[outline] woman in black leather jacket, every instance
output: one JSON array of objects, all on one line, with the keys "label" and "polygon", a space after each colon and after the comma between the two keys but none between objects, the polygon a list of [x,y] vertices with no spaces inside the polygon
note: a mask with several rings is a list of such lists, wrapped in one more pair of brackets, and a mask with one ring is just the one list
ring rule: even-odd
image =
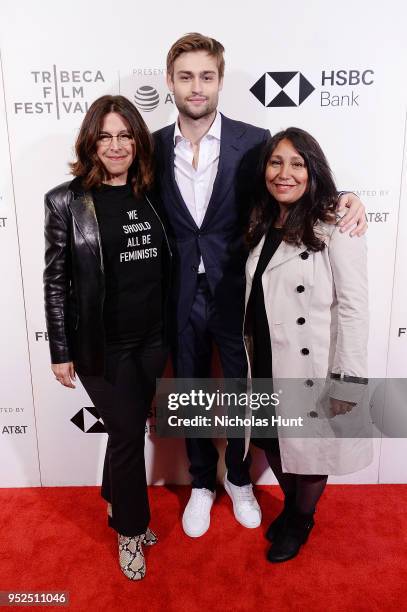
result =
[{"label": "woman in black leather jacket", "polygon": [[93,103],[84,118],[76,143],[76,161],[70,165],[74,179],[51,190],[45,195],[45,235],[46,245],[44,280],[45,306],[53,374],[62,385],[73,388],[77,374],[103,420],[108,436],[101,495],[108,503],[109,525],[118,532],[120,568],[130,580],[143,579],[146,569],[142,546],[154,544],[158,539],[148,526],[150,518],[144,458],[145,423],[155,391],[155,379],[161,376],[168,356],[163,327],[171,254],[164,228],[151,195],[153,180],[153,162],[152,139],[137,109],[123,96],[103,96]]}]

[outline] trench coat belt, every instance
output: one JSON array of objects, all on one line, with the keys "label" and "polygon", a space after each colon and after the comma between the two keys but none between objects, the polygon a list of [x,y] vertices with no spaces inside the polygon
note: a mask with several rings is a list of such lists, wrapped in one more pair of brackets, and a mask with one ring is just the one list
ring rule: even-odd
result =
[{"label": "trench coat belt", "polygon": [[342,380],[345,382],[361,384],[366,385],[368,384],[368,378],[359,377],[340,374],[338,373],[331,373],[330,376],[331,379]]}]

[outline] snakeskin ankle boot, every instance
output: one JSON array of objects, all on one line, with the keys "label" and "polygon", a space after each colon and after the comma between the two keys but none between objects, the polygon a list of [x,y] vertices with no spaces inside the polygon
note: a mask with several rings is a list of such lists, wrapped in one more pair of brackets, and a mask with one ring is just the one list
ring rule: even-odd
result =
[{"label": "snakeskin ankle boot", "polygon": [[118,534],[119,560],[120,568],[126,577],[131,580],[141,580],[146,575],[146,567],[144,555],[142,548],[143,540],[145,538],[146,534],[130,537]]},{"label": "snakeskin ankle boot", "polygon": [[145,546],[151,546],[155,545],[158,541],[158,538],[156,534],[148,527],[143,537],[142,544]]}]

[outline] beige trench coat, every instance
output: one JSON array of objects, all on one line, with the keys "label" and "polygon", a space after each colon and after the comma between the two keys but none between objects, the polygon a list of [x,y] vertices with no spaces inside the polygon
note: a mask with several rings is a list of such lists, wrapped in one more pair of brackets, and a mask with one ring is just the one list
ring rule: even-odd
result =
[{"label": "beige trench coat", "polygon": [[[308,432],[304,437],[285,437],[280,426],[278,432],[283,471],[301,474],[344,474],[364,468],[372,461],[372,443],[368,436],[370,417],[363,407],[368,405],[365,385],[330,379],[331,373],[367,378],[368,302],[366,238],[350,237],[348,233],[341,233],[337,225],[318,222],[316,230],[326,243],[326,248],[319,252],[308,251],[304,244],[298,247],[282,242],[263,273],[262,281],[272,349],[273,383],[275,390],[287,389],[286,401],[276,408],[277,416],[302,416]],[[350,414],[327,419],[323,404],[323,396],[329,407],[329,396],[357,402]],[[264,242],[264,237],[251,252],[246,263],[246,308],[249,299],[253,277]],[[248,357],[249,379],[251,370],[251,337],[245,333],[245,344]],[[343,437],[343,431],[362,432],[364,437]],[[293,388],[299,385],[301,389],[300,397]],[[289,401],[290,391],[293,401]]]}]

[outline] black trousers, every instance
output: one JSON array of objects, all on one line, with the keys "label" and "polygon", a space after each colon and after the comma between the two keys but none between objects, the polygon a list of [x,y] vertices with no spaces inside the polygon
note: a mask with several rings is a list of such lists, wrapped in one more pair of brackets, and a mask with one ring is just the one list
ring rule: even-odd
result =
[{"label": "black trousers", "polygon": [[[174,354],[174,365],[177,378],[210,378],[213,343],[217,346],[225,378],[245,378],[247,374],[247,363],[242,334],[226,331],[222,326],[215,308],[214,301],[206,279],[206,274],[198,275],[198,282],[195,296],[187,326],[178,336]],[[207,438],[186,438],[186,446],[193,488],[205,488],[214,491],[216,486],[216,477],[218,453],[213,441]],[[245,442],[243,438],[230,438],[226,447],[225,459],[229,481],[238,486],[242,486],[250,483],[249,469],[251,460],[249,454],[243,461]]]},{"label": "black trousers", "polygon": [[161,325],[134,342],[127,344],[107,345],[106,356],[106,376],[78,376],[104,423],[108,436],[101,493],[103,498],[112,504],[112,516],[109,520],[109,525],[122,535],[135,536],[145,532],[150,520],[150,513],[147,489],[144,452],[146,421],[155,392],[156,378],[161,377],[167,358],[167,350],[162,344]]}]

